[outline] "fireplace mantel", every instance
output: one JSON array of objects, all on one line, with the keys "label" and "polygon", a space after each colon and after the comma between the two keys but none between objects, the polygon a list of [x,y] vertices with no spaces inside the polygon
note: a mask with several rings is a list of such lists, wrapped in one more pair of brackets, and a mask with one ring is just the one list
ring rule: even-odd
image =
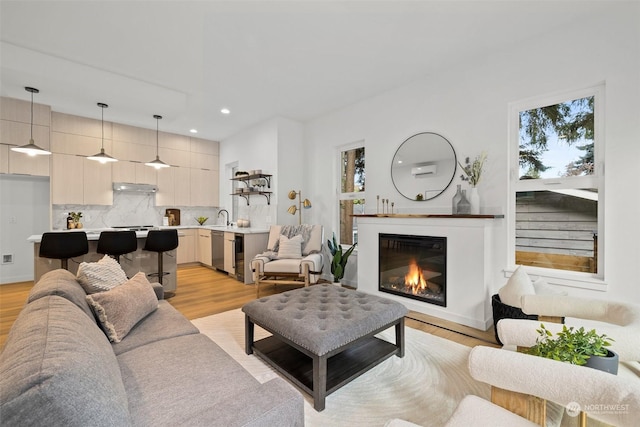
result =
[{"label": "fireplace mantel", "polygon": [[460,214],[453,215],[451,214],[355,214],[351,217],[362,218],[417,218],[415,219],[424,218],[431,218],[462,219],[495,219],[504,218],[504,215],[482,215]]},{"label": "fireplace mantel", "polygon": [[[372,214],[368,215],[354,215],[358,220],[357,290],[399,301],[411,310],[438,317],[476,328],[486,330],[492,323],[490,299],[495,278],[492,255],[492,247],[498,227],[498,219],[504,216],[492,215],[388,214]],[[399,296],[378,292],[378,270],[379,266],[378,237],[380,233],[402,234],[421,236],[447,237],[447,306],[443,307]]]}]

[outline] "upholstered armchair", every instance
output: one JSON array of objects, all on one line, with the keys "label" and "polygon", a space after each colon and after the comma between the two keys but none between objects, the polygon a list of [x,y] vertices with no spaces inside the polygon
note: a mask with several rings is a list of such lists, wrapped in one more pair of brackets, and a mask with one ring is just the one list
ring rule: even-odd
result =
[{"label": "upholstered armchair", "polygon": [[[576,417],[576,424],[585,426],[587,416],[617,426],[635,426],[640,418],[640,383],[628,377],[614,375],[594,369],[512,351],[481,346],[477,346],[470,352],[468,365],[470,373],[474,379],[491,385],[491,402],[473,395],[466,395],[444,427],[492,426],[501,427],[528,427],[545,425],[548,419],[557,421],[563,417]],[[402,420],[391,420],[386,427],[407,427],[416,425]],[[547,400],[556,404],[548,407]]]},{"label": "upholstered armchair", "polygon": [[[522,295],[521,300],[522,312],[527,313],[536,313],[543,316],[564,317],[566,325],[578,327],[583,326],[587,329],[595,329],[600,334],[605,334],[615,340],[609,348],[619,354],[620,362],[640,362],[640,306],[636,304],[565,296],[537,295]],[[503,345],[527,347],[534,345],[538,335],[536,331],[540,326],[540,321],[516,319],[501,319],[497,325],[497,332]],[[562,329],[562,324],[545,323],[545,327],[555,334]],[[640,365],[637,365],[638,374],[640,376]]]},{"label": "upholstered armchair", "polygon": [[251,266],[258,297],[261,284],[297,284],[307,286],[317,283],[322,272],[323,264],[322,246],[324,237],[322,226],[304,224],[299,226],[277,225],[271,225],[266,251],[256,256],[251,262]]}]

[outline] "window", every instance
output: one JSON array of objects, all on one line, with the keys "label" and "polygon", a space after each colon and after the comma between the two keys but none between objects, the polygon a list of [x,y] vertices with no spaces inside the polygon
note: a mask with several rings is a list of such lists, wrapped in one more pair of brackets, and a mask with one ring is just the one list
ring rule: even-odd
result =
[{"label": "window", "polygon": [[585,272],[585,277],[602,278],[603,252],[601,248],[603,240],[603,194],[603,162],[602,115],[600,111],[604,88],[599,86],[594,88],[553,97],[548,97],[513,105],[511,110],[512,168],[512,208],[511,223],[514,263],[544,270],[533,271],[549,277],[562,277],[560,271]]},{"label": "window", "polygon": [[340,168],[339,214],[340,229],[339,244],[350,244],[357,243],[357,222],[352,214],[363,214],[365,207],[365,150],[363,143],[342,147],[339,158]]}]

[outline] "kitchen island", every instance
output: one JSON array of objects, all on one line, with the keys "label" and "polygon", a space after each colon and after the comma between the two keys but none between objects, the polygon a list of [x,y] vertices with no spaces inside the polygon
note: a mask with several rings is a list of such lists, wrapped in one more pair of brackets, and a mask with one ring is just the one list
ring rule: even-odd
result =
[{"label": "kitchen island", "polygon": [[[191,253],[194,258],[188,257],[187,262],[198,262],[209,267],[214,267],[213,258],[226,259],[226,266],[218,266],[219,270],[225,272],[246,284],[253,283],[249,262],[256,254],[265,250],[267,244],[269,229],[253,227],[249,228],[215,225],[181,225],[152,227],[154,229],[177,229],[180,242],[179,248],[172,251],[165,252],[163,256],[164,270],[171,273],[163,278],[163,285],[165,292],[175,292],[177,287],[176,280],[176,272],[178,261],[180,257],[179,251],[185,250],[185,246],[192,245]],[[127,276],[131,277],[141,270],[147,274],[157,272],[157,253],[143,250],[148,230],[135,231],[139,246],[135,252],[120,257],[120,263]],[[95,262],[105,256],[96,252],[100,232],[118,230],[114,228],[101,228],[99,229],[62,230],[53,230],[57,232],[86,232],[89,243],[89,252],[84,256],[71,259],[68,266],[69,270],[76,275],[80,262]],[[31,235],[27,241],[34,243],[34,279],[36,283],[44,273],[60,268],[60,261],[56,259],[40,258],[39,254],[41,235]],[[228,244],[222,248],[214,249],[210,237],[212,232],[222,232],[230,239],[236,240],[234,236],[238,235],[243,236],[242,245],[227,240]],[[200,236],[192,235],[192,231],[206,231],[207,240],[198,245],[195,240]],[[203,255],[204,249],[209,248],[209,254]],[[195,258],[197,253],[201,255],[200,259]]]},{"label": "kitchen island", "polygon": [[[120,264],[128,277],[133,277],[136,273],[141,271],[148,274],[157,272],[157,253],[143,250],[148,230],[136,231],[137,243],[137,251],[120,256]],[[105,255],[97,253],[97,243],[101,231],[113,231],[117,229],[106,228],[104,229],[55,230],[59,232],[86,232],[89,245],[89,252],[83,256],[70,259],[67,268],[76,275],[78,267],[81,262],[96,262]],[[32,235],[27,239],[34,244],[34,281],[37,282],[44,273],[60,268],[60,260],[39,257],[40,244],[42,235]],[[165,292],[176,292],[176,278],[177,263],[176,258],[176,250],[171,250],[163,253],[163,270],[170,273],[163,277],[163,287]],[[157,279],[150,280],[157,281]]]}]

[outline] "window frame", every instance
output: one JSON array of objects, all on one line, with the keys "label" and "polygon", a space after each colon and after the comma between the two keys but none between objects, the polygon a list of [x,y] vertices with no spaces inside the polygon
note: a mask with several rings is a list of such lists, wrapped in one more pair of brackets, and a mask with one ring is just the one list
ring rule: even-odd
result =
[{"label": "window frame", "polygon": [[[573,189],[596,188],[598,192],[598,248],[597,273],[589,273],[530,266],[523,266],[528,273],[534,276],[544,278],[548,283],[594,290],[606,290],[605,275],[605,216],[605,134],[604,130],[605,122],[605,84],[601,83],[590,87],[533,97],[520,101],[509,103],[508,130],[509,187],[508,207],[508,264],[510,268],[504,269],[507,277],[515,269],[516,235],[516,193],[526,191],[542,191],[551,189]],[[519,180],[519,161],[520,129],[519,118],[520,112],[591,96],[594,97],[594,170],[593,175]]]},{"label": "window frame", "polygon": [[[366,148],[364,139],[353,143],[346,144],[336,147],[336,159],[337,171],[336,175],[337,179],[336,186],[336,226],[338,243],[342,246],[346,245],[350,247],[352,245],[343,243],[340,238],[341,234],[340,212],[341,206],[341,201],[346,200],[366,199],[366,180],[365,183],[365,191],[361,192],[342,192],[342,154],[346,151],[354,150],[362,147],[365,151],[365,181],[366,179]],[[354,251],[357,252],[357,245]]]}]

